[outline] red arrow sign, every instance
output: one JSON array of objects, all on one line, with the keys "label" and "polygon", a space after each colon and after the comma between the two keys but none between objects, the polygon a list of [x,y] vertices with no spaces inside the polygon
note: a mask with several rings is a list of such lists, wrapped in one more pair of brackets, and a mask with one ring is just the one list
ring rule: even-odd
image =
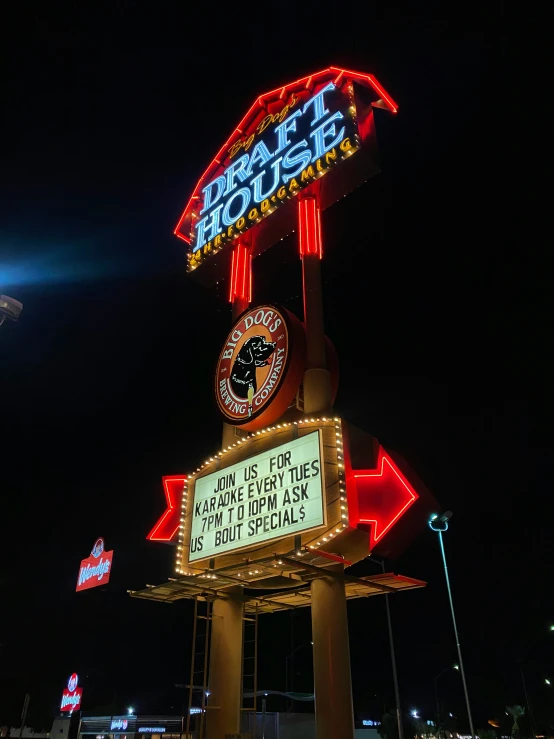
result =
[{"label": "red arrow sign", "polygon": [[365,524],[371,524],[371,547],[375,546],[419,497],[412,486],[386,451],[380,445],[376,470],[353,470],[348,482],[354,487],[357,501],[357,522],[350,521],[350,525]]},{"label": "red arrow sign", "polygon": [[146,538],[151,541],[170,542],[174,539],[178,532],[180,520],[180,503],[182,498],[184,486],[187,478],[184,474],[176,476],[165,476],[161,478],[163,483],[167,504],[167,508],[165,512],[151,531]]}]

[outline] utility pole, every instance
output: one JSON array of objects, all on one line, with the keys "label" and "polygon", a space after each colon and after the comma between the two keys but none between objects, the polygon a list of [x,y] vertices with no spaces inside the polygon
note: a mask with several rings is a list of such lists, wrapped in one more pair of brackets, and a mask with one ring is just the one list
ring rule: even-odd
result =
[{"label": "utility pole", "polygon": [[27,716],[28,708],[30,700],[30,694],[26,693],[21,716],[21,725],[19,733],[19,739],[21,739]]}]

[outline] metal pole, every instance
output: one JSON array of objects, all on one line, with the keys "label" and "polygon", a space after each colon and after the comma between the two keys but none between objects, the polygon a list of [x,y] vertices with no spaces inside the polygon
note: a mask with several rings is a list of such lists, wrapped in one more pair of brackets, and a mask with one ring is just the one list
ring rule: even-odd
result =
[{"label": "metal pole", "polygon": [[[389,595],[385,594],[384,598],[385,598],[389,636],[390,649],[395,696],[396,709],[399,739],[404,739],[403,727],[402,722],[400,698],[394,645],[391,616],[390,612]],[[385,566],[384,561],[381,561],[383,572],[385,572]]]},{"label": "metal pole", "polygon": [[28,707],[30,700],[30,695],[27,693],[25,697],[21,717],[21,725],[19,733],[19,739],[21,739],[27,715]]},{"label": "metal pole", "polygon": [[190,721],[193,693],[194,671],[196,652],[196,640],[198,616],[198,596],[195,596],[194,603],[194,614],[191,653],[191,659],[189,683],[189,693],[187,705],[186,734],[190,734]]},{"label": "metal pole", "polygon": [[288,666],[288,660],[290,655],[286,657],[285,663],[286,677],[285,675],[286,685],[285,692],[286,694],[285,699],[286,713],[289,713],[289,699],[288,695],[289,691]]},{"label": "metal pole", "polygon": [[265,728],[266,708],[266,698],[262,699],[262,739],[265,739]]},{"label": "metal pole", "polygon": [[526,686],[526,682],[524,677],[524,673],[520,662],[520,670],[525,697],[528,711],[531,723],[531,727],[533,732],[533,736],[536,736],[536,731],[533,712],[527,690]]},{"label": "metal pole", "polygon": [[434,685],[436,702],[437,714],[437,733],[438,739],[440,739],[441,723],[440,711],[440,707],[438,693],[437,680],[440,675],[434,678]]},{"label": "metal pole", "polygon": [[459,637],[456,621],[452,595],[444,547],[442,535],[442,531],[438,530],[439,540],[443,562],[448,593],[456,641],[458,656],[464,691],[470,729],[471,735],[475,739],[476,735],[474,730],[469,698],[467,687]]}]

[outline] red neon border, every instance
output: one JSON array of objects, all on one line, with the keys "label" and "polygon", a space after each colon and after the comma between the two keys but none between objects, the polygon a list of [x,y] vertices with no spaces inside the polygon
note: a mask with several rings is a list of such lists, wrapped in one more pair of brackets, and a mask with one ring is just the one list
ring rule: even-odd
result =
[{"label": "red neon border", "polygon": [[371,519],[359,518],[359,523],[373,523],[372,533],[372,537],[375,544],[379,542],[387,532],[405,512],[419,497],[418,495],[392,460],[386,453],[382,446],[380,447],[377,468],[374,472],[353,470],[353,478],[378,477],[383,477],[386,462],[401,484],[405,487],[409,494],[410,498],[387,525],[379,535],[377,535],[379,524],[378,519]]},{"label": "red neon border", "polygon": [[148,535],[146,540],[167,542],[172,541],[176,534],[179,528],[179,520],[174,530],[170,537],[156,537],[156,534],[167,518],[172,516],[179,504],[179,500],[172,500],[172,496],[169,490],[168,483],[170,481],[182,481],[183,488],[188,476],[178,475],[175,476],[165,476],[162,478],[167,505],[167,509],[166,510],[157,523]]},{"label": "red neon border", "polygon": [[229,144],[236,135],[242,135],[252,114],[257,107],[263,107],[267,100],[274,97],[279,93],[277,99],[283,98],[287,91],[300,85],[306,81],[305,88],[311,87],[317,79],[329,73],[337,75],[333,81],[337,84],[343,81],[344,77],[358,81],[373,90],[380,98],[378,102],[384,103],[384,107],[394,114],[398,112],[398,105],[377,80],[374,75],[351,71],[332,66],[300,79],[259,96],[255,101],[199,179],[174,231],[175,235],[190,245],[191,239],[180,233],[181,226],[186,217],[193,202],[199,199],[198,191],[206,176],[214,165],[220,165]]}]

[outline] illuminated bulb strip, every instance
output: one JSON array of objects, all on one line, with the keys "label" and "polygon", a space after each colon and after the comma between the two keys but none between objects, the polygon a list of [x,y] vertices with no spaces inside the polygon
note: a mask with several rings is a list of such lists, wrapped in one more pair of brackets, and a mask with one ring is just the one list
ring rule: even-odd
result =
[{"label": "illuminated bulb strip", "polygon": [[[249,433],[247,437],[238,441],[216,453],[216,457],[211,457],[207,460],[190,475],[185,485],[185,491],[188,481],[195,478],[198,473],[202,472],[203,468],[209,465],[218,458],[223,457],[238,445],[253,439],[261,434],[288,428],[295,426],[308,424],[312,423],[327,424],[333,423],[336,429],[335,436],[340,439],[340,418],[336,417],[332,419],[324,417],[322,418],[307,418],[292,422],[282,422],[273,426],[253,432]],[[179,541],[181,545],[184,541],[184,524],[180,524]],[[337,449],[338,457],[342,460],[341,449]],[[328,538],[334,536],[331,530],[327,534]],[[182,556],[178,558],[180,567],[182,565]],[[339,469],[339,477],[343,477],[342,469]],[[341,518],[348,518],[344,514]],[[341,479],[340,484],[345,483]],[[346,527],[345,522],[341,526]],[[337,529],[336,533],[342,530]],[[312,545],[308,548],[315,548]],[[178,566],[177,571],[181,572]],[[339,468],[343,466],[341,462]],[[181,508],[185,510],[185,505]],[[341,444],[340,440],[337,444]],[[343,493],[343,488],[340,489]]]}]

